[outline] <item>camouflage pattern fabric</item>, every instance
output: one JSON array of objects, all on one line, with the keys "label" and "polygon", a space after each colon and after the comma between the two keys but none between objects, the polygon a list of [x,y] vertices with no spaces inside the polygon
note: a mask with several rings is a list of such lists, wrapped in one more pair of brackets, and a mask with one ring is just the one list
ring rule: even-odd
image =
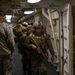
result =
[{"label": "camouflage pattern fabric", "polygon": [[6,55],[0,55],[0,75],[12,75],[12,68],[13,66],[12,61],[9,55],[8,56]]},{"label": "camouflage pattern fabric", "polygon": [[28,74],[26,75],[31,75],[31,66],[30,59],[27,58],[27,53],[25,51],[26,48],[25,47],[23,44],[24,44],[24,41],[28,35],[29,35],[31,31],[29,27],[28,28],[25,21],[24,24],[23,22],[21,26],[21,24],[15,26],[13,30],[14,33],[17,38],[17,41],[18,45],[17,43],[18,47],[18,51],[22,56],[22,62],[23,70],[23,74],[25,75]]},{"label": "camouflage pattern fabric", "polygon": [[[34,44],[34,41],[32,41],[32,38],[35,40],[45,54],[46,52],[47,51],[45,50],[50,49],[51,54],[54,54],[53,48],[51,44],[51,41],[49,40],[49,36],[42,34],[44,35],[39,36],[39,37],[34,34],[33,34],[27,38],[26,39],[25,43],[23,44],[25,45],[27,49],[26,49],[28,53],[28,57],[29,55],[31,59],[31,69],[32,75],[47,75],[47,70],[48,70],[47,66],[48,68],[48,63],[46,59],[45,59],[41,53],[38,53],[38,51],[34,50],[31,48],[31,44]],[[49,46],[50,46],[50,47],[49,48]]]},{"label": "camouflage pattern fabric", "polygon": [[8,33],[8,29],[7,31],[4,27],[0,26],[0,75],[12,75],[12,62],[11,58],[12,54],[14,51],[13,45],[10,34]]}]

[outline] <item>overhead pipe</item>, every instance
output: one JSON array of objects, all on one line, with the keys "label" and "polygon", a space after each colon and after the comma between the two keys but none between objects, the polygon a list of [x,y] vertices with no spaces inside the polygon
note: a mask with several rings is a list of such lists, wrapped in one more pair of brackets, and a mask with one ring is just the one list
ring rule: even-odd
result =
[{"label": "overhead pipe", "polygon": [[49,19],[49,18],[47,14],[46,15],[45,10],[46,9],[42,8],[42,13],[47,19],[48,21]]},{"label": "overhead pipe", "polygon": [[49,8],[48,11],[47,10],[49,17],[48,15],[49,19],[49,20],[51,27],[53,37],[55,46],[56,51],[57,49],[56,42],[54,29],[53,24],[51,13],[51,10]]}]

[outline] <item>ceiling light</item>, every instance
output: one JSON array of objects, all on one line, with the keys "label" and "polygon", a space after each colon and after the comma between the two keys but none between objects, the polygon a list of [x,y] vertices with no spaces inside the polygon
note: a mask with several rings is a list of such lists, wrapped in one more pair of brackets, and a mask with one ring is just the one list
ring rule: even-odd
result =
[{"label": "ceiling light", "polygon": [[12,15],[5,15],[6,20],[7,22],[11,22]]},{"label": "ceiling light", "polygon": [[36,3],[42,1],[40,0],[29,0],[26,2],[31,3]]},{"label": "ceiling light", "polygon": [[35,11],[25,11],[24,14],[31,14]]},{"label": "ceiling light", "polygon": [[6,19],[11,19],[12,15],[5,15]]},{"label": "ceiling light", "polygon": [[11,20],[10,19],[6,19],[7,22],[11,22]]}]

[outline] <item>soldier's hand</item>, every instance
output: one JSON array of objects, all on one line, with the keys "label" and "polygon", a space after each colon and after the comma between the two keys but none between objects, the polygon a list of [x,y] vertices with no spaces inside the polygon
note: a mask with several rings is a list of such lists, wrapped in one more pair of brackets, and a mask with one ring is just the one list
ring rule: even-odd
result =
[{"label": "soldier's hand", "polygon": [[32,49],[37,49],[37,46],[33,44],[31,45]]},{"label": "soldier's hand", "polygon": [[51,62],[55,61],[54,60],[54,55],[51,55]]}]

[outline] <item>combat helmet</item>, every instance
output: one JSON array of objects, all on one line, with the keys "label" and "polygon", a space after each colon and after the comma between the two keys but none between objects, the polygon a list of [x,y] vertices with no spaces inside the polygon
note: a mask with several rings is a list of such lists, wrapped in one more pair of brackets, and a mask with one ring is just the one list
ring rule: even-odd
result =
[{"label": "combat helmet", "polygon": [[22,25],[26,27],[28,26],[28,23],[26,22],[22,22]]}]

